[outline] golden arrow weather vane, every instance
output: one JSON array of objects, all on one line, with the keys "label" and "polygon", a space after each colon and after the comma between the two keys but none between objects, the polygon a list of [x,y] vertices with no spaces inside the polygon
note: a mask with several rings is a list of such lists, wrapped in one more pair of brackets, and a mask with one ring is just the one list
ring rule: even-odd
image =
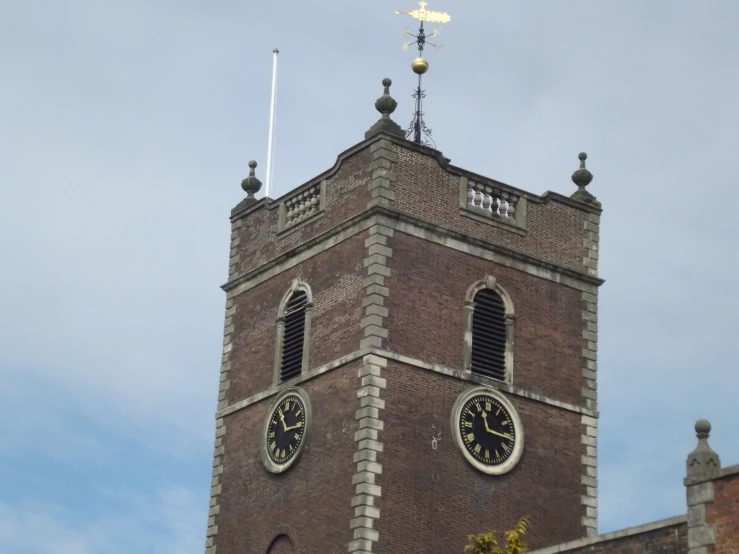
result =
[{"label": "golden arrow weather vane", "polygon": [[[447,23],[451,21],[451,17],[448,13],[435,11],[426,10],[427,2],[423,0],[420,0],[420,9],[408,11],[402,11],[396,10],[395,13],[408,15],[420,21],[421,21],[421,41],[412,42],[406,41],[403,45],[403,50],[407,50],[409,46],[418,42],[420,47],[419,50],[422,51],[425,44],[427,36],[434,37],[438,37],[441,29],[435,28],[429,35],[425,35],[423,28],[423,22],[438,23]],[[408,29],[403,29],[403,36],[407,37],[420,38],[415,35],[411,34]],[[428,44],[438,49],[442,46],[428,42]]]},{"label": "golden arrow weather vane", "polygon": [[[423,120],[422,103],[425,93],[421,87],[421,77],[428,70],[429,64],[422,56],[424,47],[427,43],[437,48],[441,46],[426,41],[427,36],[424,27],[424,22],[435,23],[448,23],[452,19],[448,13],[444,12],[426,10],[427,2],[423,0],[419,0],[420,9],[405,11],[396,10],[395,14],[406,14],[420,21],[420,27],[417,35],[412,34],[409,30],[403,29],[404,36],[416,39],[413,43],[406,41],[403,45],[404,51],[412,44],[417,44],[419,55],[412,61],[412,69],[418,76],[418,86],[413,95],[415,102],[415,112],[410,128],[407,132],[407,137],[412,134],[415,143],[428,145],[428,141],[421,138],[423,133],[433,143],[431,136],[431,130],[427,128]],[[434,38],[440,34],[438,29],[434,29],[429,36]]]},{"label": "golden arrow weather vane", "polygon": [[396,10],[395,14],[405,14],[410,16],[423,22],[424,21],[435,23],[447,23],[451,20],[451,16],[448,13],[435,11],[430,11],[426,10],[427,2],[423,0],[419,1],[420,9],[416,9],[411,11],[402,11]]}]

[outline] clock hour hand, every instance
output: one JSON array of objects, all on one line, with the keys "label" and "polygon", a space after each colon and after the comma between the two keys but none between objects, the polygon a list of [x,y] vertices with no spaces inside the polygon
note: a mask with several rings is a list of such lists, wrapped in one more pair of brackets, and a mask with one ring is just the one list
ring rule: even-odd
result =
[{"label": "clock hour hand", "polygon": [[487,413],[484,411],[481,412],[485,427],[488,432],[491,432],[491,430],[489,427],[487,420]]},{"label": "clock hour hand", "polygon": [[285,431],[289,430],[288,429],[286,425],[284,415],[282,412],[281,408],[278,408],[279,416],[282,422],[284,432]]},{"label": "clock hour hand", "polygon": [[302,420],[295,425],[288,427],[285,428],[285,431],[294,430],[292,429],[302,428],[303,425]]},{"label": "clock hour hand", "polygon": [[487,432],[507,439],[512,440],[512,438],[509,434],[505,434],[497,432],[489,428],[489,426],[487,420],[487,414],[484,410],[482,413],[483,419],[485,426]]}]

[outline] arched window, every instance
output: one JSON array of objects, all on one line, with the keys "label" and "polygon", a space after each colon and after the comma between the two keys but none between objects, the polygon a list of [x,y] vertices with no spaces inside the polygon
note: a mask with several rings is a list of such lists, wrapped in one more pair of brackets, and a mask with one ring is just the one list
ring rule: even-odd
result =
[{"label": "arched window", "polygon": [[278,536],[273,540],[268,549],[267,554],[292,554],[295,552],[295,548],[290,538],[287,535],[283,534]]},{"label": "arched window", "polygon": [[498,285],[494,277],[488,277],[474,285],[468,290],[466,302],[467,312],[467,327],[465,337],[465,369],[479,375],[511,383],[513,349],[512,351],[514,314],[510,299],[503,289]]},{"label": "arched window", "polygon": [[312,305],[312,297],[310,289],[307,284],[299,280],[295,280],[280,305],[277,322],[278,326],[277,349],[275,363],[275,379],[277,383],[286,381],[299,375],[308,368],[308,352],[310,328],[310,313]]},{"label": "arched window", "polygon": [[502,299],[494,290],[488,289],[478,291],[474,298],[474,303],[472,331],[471,371],[500,380],[505,380],[505,360],[506,340],[505,309]]}]

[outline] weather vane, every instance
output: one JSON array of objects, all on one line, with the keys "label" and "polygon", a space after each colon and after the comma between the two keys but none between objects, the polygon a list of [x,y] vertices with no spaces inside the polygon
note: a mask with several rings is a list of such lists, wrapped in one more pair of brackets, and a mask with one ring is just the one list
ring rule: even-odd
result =
[{"label": "weather vane", "polygon": [[[422,75],[428,71],[429,63],[422,57],[425,44],[438,48],[442,47],[427,41],[427,37],[424,27],[424,22],[435,23],[447,23],[451,20],[451,16],[444,12],[426,10],[427,2],[423,0],[419,1],[420,9],[409,11],[400,11],[396,10],[396,14],[406,14],[420,21],[419,33],[414,35],[407,29],[403,29],[403,36],[415,39],[412,43],[408,39],[403,45],[403,49],[407,50],[409,46],[416,44],[418,49],[418,56],[412,61],[412,69],[418,76],[418,85],[413,95],[415,102],[415,113],[406,137],[413,135],[413,141],[419,144],[429,145],[429,140],[433,143],[431,136],[431,130],[427,128],[423,120],[422,101],[425,96],[425,91],[421,89]],[[440,30],[436,27],[428,36],[432,38],[439,36]],[[423,139],[424,134],[428,139]]]}]

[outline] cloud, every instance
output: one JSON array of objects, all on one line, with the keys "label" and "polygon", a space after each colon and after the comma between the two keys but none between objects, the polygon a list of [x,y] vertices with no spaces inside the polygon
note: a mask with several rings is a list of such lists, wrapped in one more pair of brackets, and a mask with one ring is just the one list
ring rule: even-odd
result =
[{"label": "cloud", "polygon": [[76,513],[64,507],[28,500],[12,503],[0,503],[0,540],[5,554],[46,554],[51,551],[57,554],[117,554],[127,552],[148,552],[154,554],[191,554],[203,546],[205,510],[200,498],[189,490],[178,486],[167,486],[151,497],[129,492],[103,493],[109,502],[120,506],[119,510],[102,514]]}]

